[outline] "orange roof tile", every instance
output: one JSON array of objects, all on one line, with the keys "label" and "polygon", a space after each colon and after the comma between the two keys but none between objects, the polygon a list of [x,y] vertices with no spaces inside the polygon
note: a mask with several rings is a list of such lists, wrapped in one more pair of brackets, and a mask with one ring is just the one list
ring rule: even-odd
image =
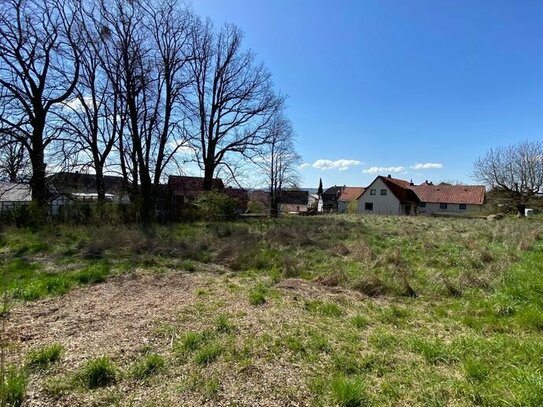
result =
[{"label": "orange roof tile", "polygon": [[340,201],[353,201],[358,199],[362,194],[365,190],[365,188],[363,187],[345,187],[342,193],[338,199]]}]

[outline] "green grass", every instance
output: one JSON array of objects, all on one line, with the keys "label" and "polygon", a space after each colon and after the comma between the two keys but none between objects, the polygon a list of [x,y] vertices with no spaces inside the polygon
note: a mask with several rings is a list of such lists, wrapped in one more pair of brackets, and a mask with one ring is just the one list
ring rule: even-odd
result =
[{"label": "green grass", "polygon": [[27,366],[31,368],[45,368],[56,362],[60,360],[64,349],[60,344],[56,343],[51,345],[36,349],[29,352],[27,356]]},{"label": "green grass", "polygon": [[[88,372],[112,374],[113,380],[96,392],[84,392],[69,380],[74,373],[60,363],[49,369],[28,369],[29,379],[52,397],[87,404],[106,403],[107,394],[118,395],[127,388],[146,386],[141,405],[176,403],[179,391],[188,402],[233,405],[239,391],[248,397],[260,387],[268,390],[255,404],[292,403],[317,406],[411,405],[416,406],[478,405],[495,406],[543,406],[543,340],[543,246],[540,222],[509,219],[494,223],[482,220],[386,217],[326,216],[312,218],[288,217],[279,219],[158,226],[151,239],[136,229],[61,228],[59,232],[6,229],[0,234],[0,250],[7,255],[0,267],[14,299],[29,300],[60,294],[83,284],[101,283],[120,269],[173,270],[181,268],[192,273],[182,276],[193,284],[186,293],[195,297],[175,310],[175,315],[151,332],[137,332],[151,341],[150,349],[133,363],[119,358],[119,368],[109,360],[100,367],[84,367],[74,375],[90,389]],[[37,350],[35,367],[51,365],[43,350]],[[220,273],[204,273],[206,262],[218,263]],[[167,272],[156,278],[169,278]]]},{"label": "green grass", "polygon": [[113,384],[117,381],[118,373],[118,369],[107,356],[89,360],[81,369],[78,373],[77,376],[81,384],[90,389],[93,389],[101,387],[106,387]]},{"label": "green grass", "polygon": [[333,401],[338,405],[342,407],[361,407],[370,405],[371,401],[366,393],[364,385],[361,379],[357,378],[347,378],[342,376],[338,376],[333,378],[330,384],[332,397]]},{"label": "green grass", "polygon": [[165,359],[161,355],[153,353],[146,356],[141,360],[134,365],[131,372],[133,377],[139,380],[143,380],[155,375],[159,373],[164,369],[165,363]]},{"label": "green grass", "polygon": [[28,384],[28,375],[24,370],[11,365],[5,371],[3,391],[0,395],[0,404],[14,407],[18,407],[23,405]]}]

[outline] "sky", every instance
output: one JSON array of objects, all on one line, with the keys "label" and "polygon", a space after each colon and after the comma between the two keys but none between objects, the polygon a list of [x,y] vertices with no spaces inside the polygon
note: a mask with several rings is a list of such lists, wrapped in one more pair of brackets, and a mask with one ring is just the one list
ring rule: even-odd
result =
[{"label": "sky", "polygon": [[473,162],[490,148],[543,138],[543,1],[453,0],[192,0],[191,7],[200,16],[210,18],[216,26],[232,22],[244,30],[244,47],[253,50],[271,72],[276,89],[288,96],[286,112],[296,130],[296,146],[304,161],[300,169],[302,186],[316,188],[321,177],[325,187],[333,185],[366,186],[378,175],[391,175],[418,183],[426,181],[476,183],[472,176]]}]

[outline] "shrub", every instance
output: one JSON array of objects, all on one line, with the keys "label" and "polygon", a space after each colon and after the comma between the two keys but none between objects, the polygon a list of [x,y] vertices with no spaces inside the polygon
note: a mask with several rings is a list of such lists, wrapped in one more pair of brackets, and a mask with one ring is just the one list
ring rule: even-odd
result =
[{"label": "shrub", "polygon": [[15,407],[23,406],[28,380],[27,373],[23,370],[13,366],[6,369],[3,379],[4,381],[3,394],[0,394],[0,404]]},{"label": "shrub", "polygon": [[58,361],[62,355],[63,349],[62,345],[57,343],[47,346],[33,350],[29,353],[27,357],[28,361],[27,363],[29,367],[34,368],[44,368]]},{"label": "shrub", "polygon": [[355,378],[346,378],[342,376],[338,376],[332,379],[331,386],[332,397],[335,403],[342,407],[360,407],[370,405],[370,399],[366,392],[362,380]]},{"label": "shrub", "polygon": [[107,356],[105,356],[95,359],[89,360],[79,373],[78,377],[84,386],[90,389],[101,387],[105,387],[116,382],[117,376],[117,369]]},{"label": "shrub", "polygon": [[194,202],[198,217],[204,220],[212,221],[219,220],[230,220],[235,218],[237,203],[235,200],[228,196],[219,192],[213,191],[210,191],[200,194]]},{"label": "shrub", "polygon": [[143,359],[134,365],[132,372],[133,377],[141,380],[147,378],[156,374],[164,368],[165,362],[164,358],[158,354],[150,354]]}]

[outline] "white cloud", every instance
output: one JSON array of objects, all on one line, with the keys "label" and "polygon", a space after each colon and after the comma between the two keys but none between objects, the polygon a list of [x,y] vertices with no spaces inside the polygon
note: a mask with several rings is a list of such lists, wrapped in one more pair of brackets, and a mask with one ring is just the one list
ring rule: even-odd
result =
[{"label": "white cloud", "polygon": [[333,169],[337,169],[341,171],[347,170],[351,167],[361,165],[361,162],[357,160],[343,159],[335,160],[335,161],[323,159],[319,159],[311,165],[315,168],[324,170]]},{"label": "white cloud", "polygon": [[443,168],[443,164],[439,163],[417,163],[411,167],[416,170],[425,169],[439,169]]},{"label": "white cloud", "polygon": [[300,165],[299,168],[302,169],[312,166],[311,165],[310,163],[304,163]]},{"label": "white cloud", "polygon": [[404,171],[406,169],[402,166],[383,167],[379,167],[375,166],[373,167],[367,168],[362,171],[364,173],[374,174],[381,173],[396,173]]}]

